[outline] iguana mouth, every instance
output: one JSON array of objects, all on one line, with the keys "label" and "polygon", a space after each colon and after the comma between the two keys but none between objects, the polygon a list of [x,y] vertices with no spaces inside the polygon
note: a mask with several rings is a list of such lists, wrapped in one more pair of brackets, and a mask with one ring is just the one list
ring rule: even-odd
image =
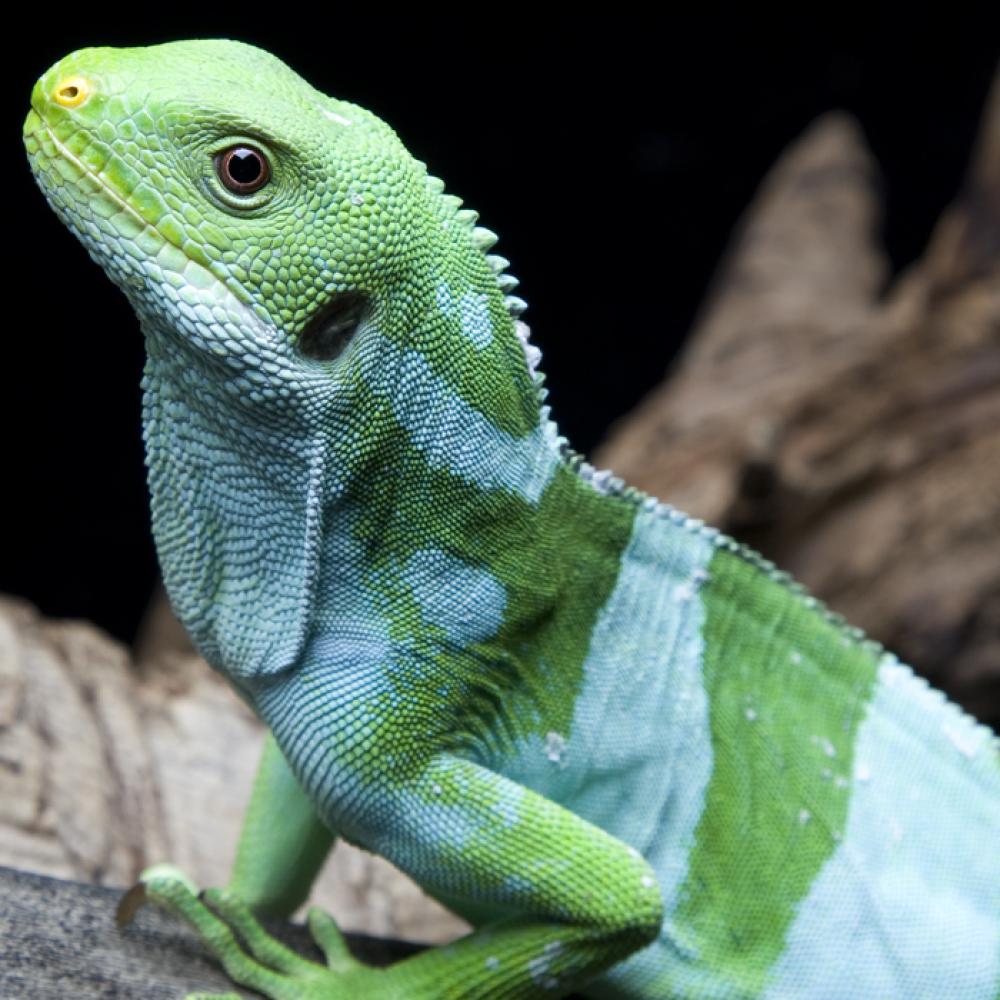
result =
[{"label": "iguana mouth", "polygon": [[[86,178],[99,187],[99,197],[105,198],[120,211],[129,216],[142,232],[152,233],[159,241],[176,249],[192,267],[200,268],[228,290],[244,305],[253,308],[252,300],[242,287],[227,276],[216,273],[210,262],[195,259],[177,239],[173,239],[154,222],[144,216],[113,184],[101,171],[95,170],[58,138],[45,116],[33,103],[25,121],[23,131],[24,139],[33,139],[39,147],[28,155],[32,171],[46,195],[51,198],[55,197],[53,187],[47,180],[53,159],[42,147],[47,138],[57,155],[72,167],[81,179]],[[72,200],[72,205],[64,198],[58,199],[68,214],[83,217],[82,206],[87,204],[93,220],[100,216],[89,206],[93,193]],[[113,219],[101,219],[114,227]],[[125,239],[127,234],[119,231],[119,237]],[[88,235],[83,241],[89,243],[91,239]]]},{"label": "iguana mouth", "polygon": [[[148,227],[155,231],[165,242],[171,242],[153,223],[146,219],[116,191],[100,173],[95,171],[69,150],[67,146],[57,137],[52,129],[40,114],[42,128],[37,131],[44,131],[61,157],[71,164],[84,176],[88,177],[98,184],[102,191],[108,198],[145,228]],[[178,249],[183,250],[179,245]]]},{"label": "iguana mouth", "polygon": [[[36,107],[32,104],[24,124],[23,133],[24,137],[35,137],[41,131],[46,128],[46,126],[41,114]],[[29,124],[35,126],[29,128]]]}]

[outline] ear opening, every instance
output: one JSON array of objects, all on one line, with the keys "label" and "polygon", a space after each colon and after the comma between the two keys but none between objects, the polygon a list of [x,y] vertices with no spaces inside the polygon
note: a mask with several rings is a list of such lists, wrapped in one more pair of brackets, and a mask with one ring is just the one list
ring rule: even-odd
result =
[{"label": "ear opening", "polygon": [[368,305],[368,297],[361,292],[348,291],[337,293],[320,307],[299,335],[298,348],[302,355],[314,360],[334,360],[346,349],[364,316]]}]

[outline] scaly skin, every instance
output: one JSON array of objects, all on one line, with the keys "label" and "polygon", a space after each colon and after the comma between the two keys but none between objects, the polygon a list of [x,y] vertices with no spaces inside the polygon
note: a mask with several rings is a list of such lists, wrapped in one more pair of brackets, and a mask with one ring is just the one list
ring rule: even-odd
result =
[{"label": "scaly skin", "polygon": [[[996,739],[750,552],[581,462],[552,425],[505,260],[486,254],[494,240],[370,112],[319,94],[273,57],[240,43],[207,40],[128,50],[86,49],[64,58],[37,83],[24,133],[33,170],[50,204],[134,304],[147,345],[143,414],[155,537],[170,599],[198,647],[271,727],[229,890],[199,899],[183,878],[163,867],[145,873],[144,894],[194,923],[236,981],[276,998],[562,996],[579,987],[594,997],[922,997],[996,1000],[1000,992],[1000,763]],[[462,941],[375,971],[351,961],[328,917],[309,919],[328,965],[304,962],[261,932],[250,912],[288,913],[303,899],[335,832],[387,857],[477,927]],[[226,155],[253,159],[251,190],[233,190]]]}]

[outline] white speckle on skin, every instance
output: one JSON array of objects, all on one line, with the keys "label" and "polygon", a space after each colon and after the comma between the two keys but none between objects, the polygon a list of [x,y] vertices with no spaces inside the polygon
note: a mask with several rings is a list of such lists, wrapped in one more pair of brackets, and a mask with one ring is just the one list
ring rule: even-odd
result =
[{"label": "white speckle on skin", "polygon": [[836,748],[829,739],[823,738],[821,741],[821,746],[824,753],[827,757],[832,758],[836,757],[837,753]]},{"label": "white speckle on skin", "polygon": [[500,967],[500,961],[498,957],[494,956],[488,956],[485,961],[485,966],[489,971],[494,971]]},{"label": "white speckle on skin", "polygon": [[537,984],[541,985],[543,981],[548,975],[548,959],[541,956],[530,960],[526,965],[533,981]]},{"label": "white speckle on skin", "polygon": [[858,762],[855,768],[855,776],[856,780],[863,783],[868,782],[871,778],[871,773],[869,767],[865,764],[861,762]]},{"label": "white speckle on skin", "polygon": [[641,878],[641,884],[646,888],[651,888],[654,884],[654,879],[647,875],[646,875]]},{"label": "white speckle on skin", "polygon": [[533,981],[537,985],[545,989],[555,989],[558,985],[558,979],[550,973],[550,964],[555,955],[561,950],[561,942],[556,941],[546,945],[543,951],[543,955],[529,961],[527,967]]},{"label": "white speckle on skin", "polygon": [[329,120],[345,126],[349,126],[353,123],[346,118],[334,112],[324,108],[321,113]]},{"label": "white speckle on skin", "polygon": [[802,660],[802,655],[798,650],[793,650],[790,655],[791,662],[796,665],[801,664]]},{"label": "white speckle on skin", "polygon": [[477,348],[484,349],[492,343],[493,335],[488,306],[488,300],[486,295],[466,292],[459,299],[458,308],[462,332]]},{"label": "white speckle on skin", "polygon": [[810,822],[812,815],[808,809],[801,809],[798,815],[798,820],[799,824],[804,826]]},{"label": "white speckle on skin", "polygon": [[678,602],[685,603],[691,600],[694,596],[694,590],[689,584],[685,583],[677,585],[674,589],[674,597]]},{"label": "white speckle on skin", "polygon": [[503,798],[492,806],[492,811],[496,813],[500,818],[504,828],[509,829],[518,823],[520,819],[520,815],[518,805],[518,801],[507,798]]},{"label": "white speckle on skin", "polygon": [[435,782],[432,786],[432,790],[434,795],[439,796],[443,794],[443,790],[440,784]]},{"label": "white speckle on skin", "polygon": [[745,711],[745,717],[749,722],[753,722],[758,718],[757,713],[755,709],[751,707],[747,707]]},{"label": "white speckle on skin", "polygon": [[534,883],[526,876],[519,874],[513,874],[506,877],[503,882],[503,889],[504,893],[510,896],[518,896],[530,894],[534,888]]},{"label": "white speckle on skin", "polygon": [[710,580],[710,574],[703,568],[698,568],[692,575],[692,580],[698,587],[706,583]]},{"label": "white speckle on skin", "polygon": [[544,746],[544,751],[547,758],[550,762],[557,764],[561,762],[566,748],[566,741],[564,737],[557,732],[551,731],[546,734]]}]

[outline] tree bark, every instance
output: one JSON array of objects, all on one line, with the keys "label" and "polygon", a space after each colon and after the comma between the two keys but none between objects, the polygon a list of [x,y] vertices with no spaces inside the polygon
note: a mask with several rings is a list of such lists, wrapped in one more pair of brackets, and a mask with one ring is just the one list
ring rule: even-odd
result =
[{"label": "tree bark", "polygon": [[[105,1000],[116,997],[149,1000],[178,1000],[191,992],[230,993],[234,985],[189,927],[150,905],[139,910],[130,926],[119,931],[114,920],[119,893],[113,890],[0,867],[0,995],[6,1000]],[[353,955],[371,965],[387,965],[419,950],[412,945],[349,934],[346,939]],[[304,926],[265,921],[269,931],[305,957],[322,962]],[[239,994],[258,996],[255,992],[239,987]]]}]

